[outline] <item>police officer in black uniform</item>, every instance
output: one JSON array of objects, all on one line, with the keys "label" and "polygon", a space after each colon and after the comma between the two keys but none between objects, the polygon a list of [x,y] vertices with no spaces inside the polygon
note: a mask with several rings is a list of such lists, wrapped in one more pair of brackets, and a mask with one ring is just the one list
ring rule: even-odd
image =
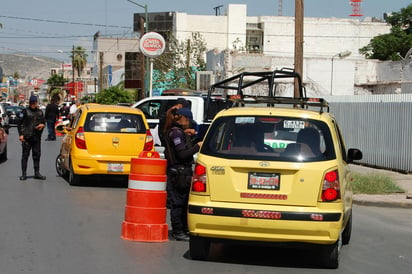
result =
[{"label": "police officer in black uniform", "polygon": [[29,100],[29,106],[20,113],[20,117],[18,125],[19,140],[21,141],[22,145],[22,156],[21,163],[22,175],[20,176],[20,180],[27,180],[27,164],[30,153],[32,151],[33,164],[34,168],[34,179],[45,180],[46,178],[45,176],[41,175],[39,171],[40,167],[41,145],[41,137],[43,130],[45,126],[45,121],[44,117],[43,112],[38,106],[38,101],[36,96],[32,95]]},{"label": "police officer in black uniform", "polygon": [[168,166],[167,170],[168,176],[168,182],[167,187],[168,197],[170,204],[170,213],[172,229],[172,237],[179,241],[188,241],[189,239],[187,224],[187,209],[188,199],[193,172],[192,167],[194,162],[193,155],[199,151],[202,142],[199,142],[193,145],[190,130],[191,120],[193,119],[192,112],[187,108],[183,108],[176,111],[179,116],[181,117],[176,120],[175,126],[168,130],[165,137],[166,144],[165,149],[165,155],[168,161]]}]

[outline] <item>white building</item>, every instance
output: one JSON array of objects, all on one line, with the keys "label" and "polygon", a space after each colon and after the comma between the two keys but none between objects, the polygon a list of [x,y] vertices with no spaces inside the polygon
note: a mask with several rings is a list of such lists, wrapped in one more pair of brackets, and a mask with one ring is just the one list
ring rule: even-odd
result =
[{"label": "white building", "polygon": [[[215,76],[213,82],[244,71],[256,71],[280,69],[284,67],[293,68],[294,61],[295,17],[273,16],[247,16],[247,6],[243,4],[228,4],[226,12],[222,15],[193,15],[179,12],[149,13],[149,31],[155,31],[161,34],[171,30],[179,40],[189,39],[193,32],[199,32],[204,39],[209,50],[207,57],[207,70],[212,71]],[[411,71],[410,64],[403,64],[401,68],[391,70],[392,62],[382,62],[375,60],[367,60],[359,53],[359,49],[367,45],[373,37],[390,32],[390,25],[368,19],[361,20],[355,19],[323,18],[306,18],[304,20],[304,43],[303,52],[304,56],[303,79],[309,95],[343,95],[377,93],[412,92],[404,89],[400,81],[411,81],[412,77],[406,72]],[[119,58],[126,51],[138,51],[138,37],[128,42],[127,46],[121,46],[122,39],[114,39],[106,46],[99,46],[95,48],[96,52],[103,52],[105,60],[99,64],[103,68],[112,60],[113,67],[124,65]],[[144,14],[138,14],[137,20],[142,20]],[[95,42],[100,45],[102,38],[97,38],[99,42]],[[98,67],[95,71],[100,71]]]}]

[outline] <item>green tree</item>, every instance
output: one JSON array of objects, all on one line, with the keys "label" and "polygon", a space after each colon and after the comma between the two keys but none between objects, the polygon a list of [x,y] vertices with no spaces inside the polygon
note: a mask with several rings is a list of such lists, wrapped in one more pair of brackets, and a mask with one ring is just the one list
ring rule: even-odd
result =
[{"label": "green tree", "polygon": [[135,101],[133,99],[134,97],[131,93],[126,90],[123,89],[118,86],[114,86],[99,92],[96,96],[96,103],[103,104],[108,104],[127,103],[131,103]]},{"label": "green tree", "polygon": [[78,77],[80,77],[83,70],[86,67],[87,63],[87,58],[86,49],[80,46],[75,46],[77,47],[73,47],[72,54],[70,57],[72,58],[72,64],[75,70],[77,71]]},{"label": "green tree", "polygon": [[[172,81],[174,87],[193,89],[196,89],[195,72],[205,70],[206,64],[204,57],[206,50],[206,42],[199,32],[195,33],[192,33],[190,38],[182,41],[178,41],[177,38],[170,33],[167,35],[168,45],[167,51],[159,57],[154,60],[154,67],[162,72],[163,72],[164,78],[158,81]],[[166,75],[167,71],[170,74]]]},{"label": "green tree", "polygon": [[62,75],[58,74],[55,74],[53,75],[47,79],[46,83],[49,85],[48,94],[50,98],[56,98],[57,94],[59,97],[59,101],[60,99],[60,98],[65,97],[60,93],[62,93],[62,89],[64,85],[67,81]]},{"label": "green tree", "polygon": [[389,60],[400,60],[401,56],[405,56],[409,49],[412,48],[412,3],[405,8],[401,8],[400,12],[395,12],[386,18],[386,22],[392,26],[390,33],[376,36],[371,40],[369,44],[359,49],[359,53],[370,59]]},{"label": "green tree", "polygon": [[64,85],[67,81],[61,74],[53,74],[52,76],[48,78],[46,82],[50,87],[52,89],[57,88],[55,87],[60,88],[64,86]]}]

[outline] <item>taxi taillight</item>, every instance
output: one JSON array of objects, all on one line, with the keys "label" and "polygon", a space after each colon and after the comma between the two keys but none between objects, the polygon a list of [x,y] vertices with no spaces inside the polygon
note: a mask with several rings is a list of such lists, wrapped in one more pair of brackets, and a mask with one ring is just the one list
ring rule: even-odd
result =
[{"label": "taxi taillight", "polygon": [[85,138],[84,131],[83,127],[79,127],[75,135],[75,143],[77,148],[82,149],[87,149]]},{"label": "taxi taillight", "polygon": [[194,172],[192,182],[192,191],[195,192],[206,192],[206,169],[203,165],[197,164],[195,165]]},{"label": "taxi taillight", "polygon": [[149,129],[147,129],[146,132],[146,137],[144,146],[143,151],[151,151],[153,148],[154,144],[154,140]]},{"label": "taxi taillight", "polygon": [[331,202],[340,199],[340,183],[337,169],[329,172],[325,174],[322,187],[322,201],[327,202]]}]

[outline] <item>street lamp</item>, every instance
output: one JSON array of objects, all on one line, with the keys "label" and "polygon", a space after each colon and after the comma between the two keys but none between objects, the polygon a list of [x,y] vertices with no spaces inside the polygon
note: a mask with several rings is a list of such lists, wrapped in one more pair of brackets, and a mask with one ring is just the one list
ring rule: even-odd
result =
[{"label": "street lamp", "polygon": [[332,56],[331,61],[331,74],[330,91],[330,95],[332,95],[333,85],[334,67],[334,59],[335,57],[339,57],[341,59],[345,58],[351,55],[352,53],[353,52],[347,50],[336,54]]},{"label": "street lamp", "polygon": [[[127,0],[127,1],[136,5],[144,9],[145,15],[145,22],[144,27],[145,33],[148,33],[148,23],[149,25],[148,18],[148,5],[146,4],[143,5],[133,1],[129,0]],[[145,89],[147,89],[147,82],[148,84],[147,77],[147,73],[149,70],[149,64],[148,59],[147,57],[143,57],[145,58]],[[143,35],[144,34],[140,34],[140,39]]]},{"label": "street lamp", "polygon": [[147,4],[145,4],[143,5],[130,0],[127,0],[127,1],[132,3],[144,9],[145,13],[145,33],[149,32],[148,31],[148,8]]}]

